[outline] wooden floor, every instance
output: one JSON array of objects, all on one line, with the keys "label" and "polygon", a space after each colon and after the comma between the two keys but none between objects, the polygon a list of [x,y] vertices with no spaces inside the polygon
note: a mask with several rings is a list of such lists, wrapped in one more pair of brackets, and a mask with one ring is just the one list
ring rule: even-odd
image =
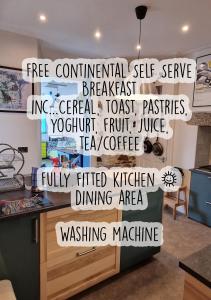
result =
[{"label": "wooden floor", "polygon": [[121,274],[102,283],[70,299],[73,300],[143,300],[182,300],[183,294],[184,273],[178,266],[178,260],[187,256],[197,251],[211,243],[211,228],[190,220],[182,215],[178,215],[176,221],[173,221],[171,209],[165,209],[163,218],[164,228],[164,244],[161,252],[148,262]]}]

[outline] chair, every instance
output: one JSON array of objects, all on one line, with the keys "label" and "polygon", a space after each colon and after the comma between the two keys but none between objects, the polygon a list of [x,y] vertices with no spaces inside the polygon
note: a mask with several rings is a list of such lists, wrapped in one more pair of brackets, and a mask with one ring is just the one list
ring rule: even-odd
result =
[{"label": "chair", "polygon": [[7,300],[16,300],[16,296],[15,296],[13,288],[11,283],[8,279],[8,276],[6,268],[2,255],[0,251],[0,299]]},{"label": "chair", "polygon": [[176,167],[174,168],[176,168],[179,170],[182,176],[182,185],[178,190],[177,192],[168,192],[164,193],[164,206],[171,207],[173,210],[173,217],[175,221],[176,219],[177,207],[183,206],[185,211],[185,214],[187,217],[188,213],[188,190],[189,182],[190,178],[189,171],[181,169],[182,168]]},{"label": "chair", "polygon": [[7,300],[16,300],[16,296],[15,296],[13,288],[11,282],[8,280],[0,280],[0,299]]},{"label": "chair", "polygon": [[[187,191],[187,186],[185,185],[179,188],[177,192],[168,192],[164,194],[164,206],[167,206],[172,208],[173,210],[173,217],[175,221],[176,219],[177,207],[184,206],[186,217],[188,214],[188,208]],[[182,196],[183,193],[183,198]]]}]

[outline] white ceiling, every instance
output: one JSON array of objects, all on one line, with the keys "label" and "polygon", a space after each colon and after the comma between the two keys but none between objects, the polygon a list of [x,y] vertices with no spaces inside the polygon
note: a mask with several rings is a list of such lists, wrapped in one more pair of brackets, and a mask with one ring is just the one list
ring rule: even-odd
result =
[{"label": "white ceiling", "polygon": [[[167,57],[184,54],[192,50],[197,50],[211,45],[211,36],[210,32],[211,24],[211,0],[147,0],[143,1],[131,0],[0,0],[0,29],[24,34],[41,39],[44,43],[53,48],[61,49],[64,52],[83,57],[110,57],[114,56],[127,57],[133,57],[137,55],[135,48],[138,38],[139,28],[139,24],[136,18],[134,10],[136,6],[144,4],[150,7],[145,19],[142,24],[142,55],[146,57]],[[44,24],[39,23],[37,15],[43,11],[48,17],[48,22]],[[98,28],[101,30],[103,36],[100,41],[96,41],[93,36],[93,32]],[[187,23],[190,25],[190,30],[187,34],[181,33],[181,26]]]}]

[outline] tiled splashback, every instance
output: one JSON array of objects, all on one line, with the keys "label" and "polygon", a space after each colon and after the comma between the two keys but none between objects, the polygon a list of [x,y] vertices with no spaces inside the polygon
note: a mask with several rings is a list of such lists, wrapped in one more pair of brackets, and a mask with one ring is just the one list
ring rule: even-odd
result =
[{"label": "tiled splashback", "polygon": [[103,156],[97,158],[97,167],[103,167],[103,166],[108,168],[117,167],[134,167],[136,164],[136,160],[135,156],[120,155],[112,156],[107,155],[103,155]]},{"label": "tiled splashback", "polygon": [[211,127],[209,126],[199,126],[198,131],[197,143],[196,152],[195,167],[205,166],[206,165],[211,164]]},{"label": "tiled splashback", "polygon": [[203,112],[194,112],[192,115],[192,116],[191,120],[187,122],[189,125],[204,126],[211,126],[211,113]]}]

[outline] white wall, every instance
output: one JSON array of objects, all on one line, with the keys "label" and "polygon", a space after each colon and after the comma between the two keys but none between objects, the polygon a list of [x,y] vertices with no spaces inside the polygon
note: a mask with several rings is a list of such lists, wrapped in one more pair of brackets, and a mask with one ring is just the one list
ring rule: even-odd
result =
[{"label": "white wall", "polygon": [[[173,149],[173,156],[172,161],[174,165],[180,167],[184,169],[188,169],[196,167],[195,166],[195,161],[196,149],[198,129],[198,126],[190,125],[189,125],[185,122],[178,120],[174,122],[174,127],[173,146],[172,151]],[[180,94],[184,94],[188,96],[190,101],[190,106],[192,106],[193,88],[193,84],[179,84],[178,87],[177,93]]]},{"label": "white wall", "polygon": [[[32,121],[27,118],[26,114],[20,113],[8,113],[2,112],[0,115],[0,143],[6,143],[10,144],[15,147],[23,146],[27,146],[29,150],[28,153],[24,154],[25,158],[25,164],[24,168],[23,173],[28,174],[31,172],[31,166],[40,166],[40,159],[41,155],[40,146],[40,125],[39,121]],[[27,57],[38,57],[38,47],[37,40],[35,39],[8,32],[0,31],[0,39],[1,43],[0,50],[0,65],[5,66],[12,67],[21,68],[21,64],[23,59]]]},{"label": "white wall", "polygon": [[[196,146],[197,140],[198,126],[189,125],[183,121],[174,121],[170,123],[173,130],[173,137],[168,141],[161,139],[161,141],[164,147],[164,156],[167,160],[162,165],[168,165],[177,166],[186,169],[194,168],[195,164]],[[192,102],[193,84],[183,84],[177,85],[167,84],[163,84],[163,94],[186,94]],[[149,161],[151,166],[161,168],[162,164],[160,160],[158,163],[158,158],[151,154],[145,154],[137,158],[137,164],[143,166],[149,166]]]},{"label": "white wall", "polygon": [[173,163],[174,165],[185,169],[189,169],[194,167],[195,165],[196,145],[197,141],[197,134],[198,128],[197,126],[189,125],[186,123],[182,121],[175,121],[174,133],[173,142]]},{"label": "white wall", "polygon": [[81,56],[73,53],[68,53],[58,48],[55,48],[55,46],[53,46],[45,41],[42,41],[40,44],[39,50],[40,54],[40,57],[45,58],[47,58],[53,60],[60,58],[78,58]]}]

